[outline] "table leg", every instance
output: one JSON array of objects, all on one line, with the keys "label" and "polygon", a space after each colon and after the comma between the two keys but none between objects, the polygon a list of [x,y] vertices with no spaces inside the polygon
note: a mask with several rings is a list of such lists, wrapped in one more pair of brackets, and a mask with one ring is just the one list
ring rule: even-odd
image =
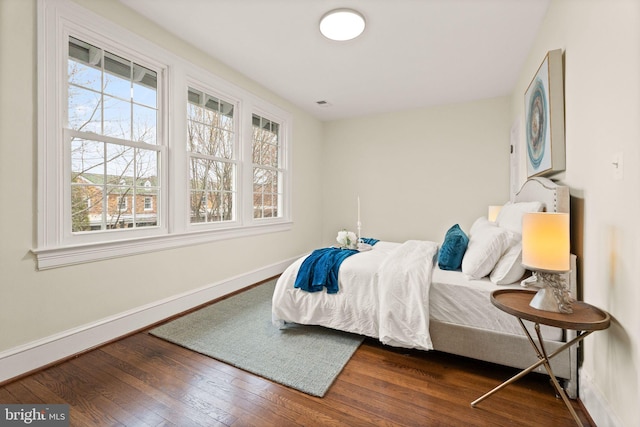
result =
[{"label": "table leg", "polygon": [[538,337],[539,349],[536,348],[538,353],[538,357],[540,357],[540,353],[542,353],[543,361],[544,366],[548,373],[555,388],[560,395],[572,416],[578,425],[582,427],[582,423],[579,418],[572,406],[564,390],[560,385],[557,380],[551,368],[542,337],[539,324],[537,322],[535,325],[535,330]]},{"label": "table leg", "polygon": [[510,384],[516,381],[532,371],[544,363],[544,360],[539,360],[539,361],[519,373],[501,384],[485,394],[471,403],[471,406],[474,407],[479,403],[495,393]]},{"label": "table leg", "polygon": [[565,403],[576,422],[580,425],[582,425],[577,415],[573,409],[567,396],[555,377],[552,371],[549,361],[558,354],[580,341],[594,331],[583,332],[577,331],[577,336],[570,341],[564,344],[548,356],[544,347],[540,330],[539,324],[535,324],[536,331],[541,348],[538,348],[533,338],[520,318],[518,319],[523,330],[534,350],[539,360],[535,363],[493,389],[471,403],[471,406],[474,407],[481,402],[503,388],[519,379],[525,375],[531,372],[541,365],[544,365],[545,369],[550,376],[553,384]]},{"label": "table leg", "polygon": [[522,371],[508,380],[504,382],[476,400],[471,403],[471,406],[474,407],[479,403],[496,392],[519,379],[532,371],[545,362],[542,355],[538,349],[534,341],[529,332],[520,318],[516,320],[518,320],[523,330],[531,345],[534,349],[536,353],[539,360],[528,368]]}]

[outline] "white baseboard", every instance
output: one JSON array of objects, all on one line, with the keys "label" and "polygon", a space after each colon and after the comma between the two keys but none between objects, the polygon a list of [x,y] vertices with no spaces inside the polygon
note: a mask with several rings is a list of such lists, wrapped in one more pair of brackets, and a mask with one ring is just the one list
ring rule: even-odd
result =
[{"label": "white baseboard", "polygon": [[588,412],[592,419],[598,427],[622,427],[622,422],[618,418],[612,408],[590,376],[584,369],[579,369],[579,393],[580,399],[585,408]]},{"label": "white baseboard", "polygon": [[98,321],[65,331],[4,351],[0,353],[0,383],[7,381],[113,340],[149,326],[225,295],[280,274],[298,257],[296,257],[238,276],[234,277],[133,309]]}]

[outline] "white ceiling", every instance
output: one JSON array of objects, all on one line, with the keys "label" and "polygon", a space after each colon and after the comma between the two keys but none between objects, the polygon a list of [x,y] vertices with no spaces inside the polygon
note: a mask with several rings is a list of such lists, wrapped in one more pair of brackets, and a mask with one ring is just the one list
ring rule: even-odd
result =
[{"label": "white ceiling", "polygon": [[[322,120],[331,120],[415,108],[469,101],[507,95],[511,92],[539,28],[550,0],[119,0],[125,4],[190,43]],[[318,31],[319,19],[330,9],[348,7],[360,11],[366,18],[367,26],[363,35],[351,42],[335,42],[324,38]],[[328,101],[329,106],[321,107],[315,102]]]}]

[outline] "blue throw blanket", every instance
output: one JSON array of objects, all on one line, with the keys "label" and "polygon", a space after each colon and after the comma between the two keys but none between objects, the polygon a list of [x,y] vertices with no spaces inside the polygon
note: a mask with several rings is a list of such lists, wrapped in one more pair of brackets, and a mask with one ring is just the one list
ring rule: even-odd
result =
[{"label": "blue throw blanket", "polygon": [[341,263],[348,257],[359,252],[354,250],[335,248],[323,248],[314,250],[303,262],[297,275],[294,287],[310,292],[315,292],[322,291],[325,286],[328,294],[334,294],[338,292],[338,273]]},{"label": "blue throw blanket", "polygon": [[[333,294],[337,293],[339,289],[338,280],[338,274],[341,263],[348,257],[357,253],[357,250],[345,249],[331,247],[314,250],[303,262],[297,274],[294,287],[310,292],[315,292],[322,291],[325,286],[328,294]],[[362,242],[374,246],[379,240],[371,238],[362,238]]]}]

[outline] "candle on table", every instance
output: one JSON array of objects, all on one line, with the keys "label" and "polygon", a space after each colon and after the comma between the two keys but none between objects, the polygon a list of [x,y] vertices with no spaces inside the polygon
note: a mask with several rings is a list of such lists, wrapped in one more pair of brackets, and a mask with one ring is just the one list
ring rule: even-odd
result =
[{"label": "candle on table", "polygon": [[357,205],[358,209],[357,216],[357,239],[359,243],[362,236],[361,235],[361,230],[360,211],[360,199],[358,194],[357,199]]}]

